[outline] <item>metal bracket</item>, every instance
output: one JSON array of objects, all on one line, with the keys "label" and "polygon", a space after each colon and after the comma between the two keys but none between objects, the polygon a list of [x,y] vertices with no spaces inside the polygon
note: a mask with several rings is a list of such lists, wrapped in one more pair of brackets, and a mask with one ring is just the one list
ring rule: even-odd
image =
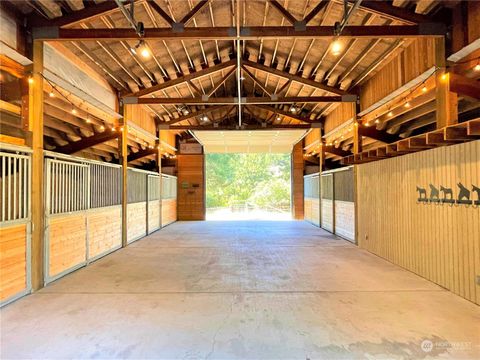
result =
[{"label": "metal bracket", "polygon": [[184,32],[184,23],[176,23],[176,22],[172,24],[172,28],[173,32],[175,32],[179,33]]},{"label": "metal bracket", "polygon": [[55,39],[59,37],[59,27],[57,26],[52,26],[50,27],[34,27],[32,30],[32,35],[33,39]]},{"label": "metal bracket", "polygon": [[209,100],[209,96],[205,94],[202,94],[202,101],[208,102],[207,101]]},{"label": "metal bracket", "polygon": [[123,100],[123,104],[138,104],[138,97],[126,97],[121,100]]},{"label": "metal bracket", "polygon": [[305,21],[303,20],[301,21],[295,21],[294,26],[295,31],[306,31],[306,25],[307,25]]}]

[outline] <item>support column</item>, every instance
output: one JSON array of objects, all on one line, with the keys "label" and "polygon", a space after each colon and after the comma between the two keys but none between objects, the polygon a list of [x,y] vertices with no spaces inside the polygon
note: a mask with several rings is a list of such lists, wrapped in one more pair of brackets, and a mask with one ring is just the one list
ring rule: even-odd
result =
[{"label": "support column", "polygon": [[163,197],[162,190],[162,168],[161,139],[162,131],[157,129],[157,135],[158,139],[155,145],[156,146],[157,156],[157,162],[159,177],[160,197],[159,202],[159,206],[160,212],[159,210],[160,222],[160,228],[164,227],[163,226],[162,221],[162,195]]},{"label": "support column", "polygon": [[122,113],[123,117],[121,125],[121,129],[123,129],[119,138],[119,156],[120,162],[122,166],[122,247],[127,247],[127,209],[128,199],[127,186],[128,164],[128,118],[130,115],[130,110],[128,105],[121,105],[120,112]]},{"label": "support column", "polygon": [[360,130],[361,125],[358,121],[358,117],[357,115],[359,111],[359,104],[357,103],[353,103],[352,106],[354,106],[353,127],[353,152],[354,154],[358,154],[362,152],[362,136]]},{"label": "support column", "polygon": [[436,72],[436,111],[437,129],[441,129],[447,126],[458,123],[458,98],[456,93],[450,92],[450,76],[446,69],[445,38],[442,37],[435,40],[435,65],[439,68]]},{"label": "support column", "polygon": [[291,181],[292,217],[297,220],[304,220],[304,182],[303,178],[304,172],[303,145],[303,140],[293,146],[291,157]]},{"label": "support column", "polygon": [[31,146],[33,151],[32,158],[31,213],[32,225],[31,248],[31,279],[33,291],[38,290],[44,286],[44,229],[45,225],[44,200],[44,188],[43,123],[43,79],[42,75],[43,69],[43,41],[35,40],[33,44],[33,70],[32,81],[29,90],[29,129],[31,133]]}]

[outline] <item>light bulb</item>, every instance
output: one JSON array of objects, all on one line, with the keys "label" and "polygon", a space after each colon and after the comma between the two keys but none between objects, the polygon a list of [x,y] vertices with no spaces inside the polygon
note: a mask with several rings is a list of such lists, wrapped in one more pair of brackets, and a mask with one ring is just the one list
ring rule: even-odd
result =
[{"label": "light bulb", "polygon": [[411,106],[410,102],[407,101],[404,106],[407,108],[410,108]]},{"label": "light bulb", "polygon": [[28,83],[31,84],[35,83],[34,82],[33,78],[31,75],[28,79]]},{"label": "light bulb", "polygon": [[442,74],[441,79],[442,81],[446,81],[448,76],[447,73],[443,73],[445,74]]},{"label": "light bulb", "polygon": [[379,124],[380,120],[378,118],[375,120],[375,124]]},{"label": "light bulb", "polygon": [[73,113],[71,114],[77,114],[77,110],[73,108],[71,112]]},{"label": "light bulb", "polygon": [[52,90],[49,94],[49,97],[53,98],[55,95]]},{"label": "light bulb", "polygon": [[145,46],[147,45],[143,45],[141,48],[140,53],[142,57],[146,59],[150,57],[150,54],[151,56],[149,49]]},{"label": "light bulb", "polygon": [[102,124],[102,126],[100,126],[100,130],[103,131],[105,130],[105,128]]},{"label": "light bulb", "polygon": [[339,55],[342,49],[342,47],[341,43],[337,40],[338,41],[334,41],[331,45],[331,53],[336,56]]},{"label": "light bulb", "polygon": [[392,117],[393,116],[393,112],[391,111],[389,111],[388,115],[387,113],[388,117]]},{"label": "light bulb", "polygon": [[427,87],[425,86],[422,87],[422,92],[425,92],[423,93],[427,92]]},{"label": "light bulb", "polygon": [[474,71],[478,71],[476,72],[480,71],[480,63],[479,63],[474,67]]}]

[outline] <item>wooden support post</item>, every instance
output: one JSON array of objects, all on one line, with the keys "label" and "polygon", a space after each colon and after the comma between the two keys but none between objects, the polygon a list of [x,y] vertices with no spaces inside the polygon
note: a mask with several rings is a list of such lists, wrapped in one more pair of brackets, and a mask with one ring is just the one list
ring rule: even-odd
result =
[{"label": "wooden support post", "polygon": [[160,222],[160,228],[164,227],[163,226],[162,221],[162,168],[162,164],[161,143],[161,139],[162,131],[157,129],[157,135],[158,139],[155,144],[157,152],[157,162],[159,177],[160,197],[159,201],[159,205],[160,211],[159,210]]},{"label": "wooden support post", "polygon": [[121,135],[119,139],[119,156],[120,162],[122,166],[122,247],[127,247],[127,214],[128,194],[127,190],[128,162],[128,123],[129,117],[131,112],[128,105],[123,105],[120,110],[123,115]]},{"label": "wooden support post", "polygon": [[291,157],[291,196],[292,202],[291,206],[292,210],[292,217],[296,220],[304,220],[304,185],[303,181],[304,169],[303,146],[303,140],[293,146]]},{"label": "wooden support post", "polygon": [[44,231],[45,225],[44,188],[43,123],[43,101],[44,99],[42,71],[43,73],[43,41],[34,41],[33,46],[33,73],[29,91],[29,129],[31,133],[31,144],[33,152],[32,157],[32,178],[31,211],[32,225],[31,248],[31,279],[33,291],[38,290],[44,286]]},{"label": "wooden support post", "polygon": [[357,115],[359,111],[358,106],[359,108],[358,104],[353,104],[354,108],[353,129],[353,152],[354,154],[358,154],[362,152],[362,137],[361,133],[359,129],[361,125],[358,121]]},{"label": "wooden support post", "polygon": [[439,68],[436,73],[436,109],[437,129],[439,129],[458,123],[458,98],[456,93],[450,92],[450,75],[446,70],[445,39],[444,37],[435,39],[435,65]]}]

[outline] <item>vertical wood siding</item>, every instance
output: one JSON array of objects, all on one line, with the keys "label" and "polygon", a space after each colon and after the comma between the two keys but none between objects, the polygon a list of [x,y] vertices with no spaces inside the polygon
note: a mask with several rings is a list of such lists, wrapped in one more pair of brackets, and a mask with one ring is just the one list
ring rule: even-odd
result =
[{"label": "vertical wood siding", "polygon": [[26,252],[27,238],[26,223],[19,225],[15,225],[0,228],[0,302],[12,297],[26,290],[27,286],[27,271]]},{"label": "vertical wood siding", "polygon": [[459,188],[456,184],[460,182],[468,189],[472,200],[477,200],[477,194],[472,191],[472,184],[480,188],[480,140],[467,143],[425,151],[366,164],[358,165],[357,181],[358,217],[358,241],[360,246],[388,260],[420,275],[475,303],[480,304],[480,286],[476,284],[476,277],[480,275],[480,206],[431,202],[427,203],[417,201],[418,195],[416,185],[425,189],[428,198],[431,194],[429,183],[438,189],[442,186],[452,189],[454,199],[458,196]]}]

